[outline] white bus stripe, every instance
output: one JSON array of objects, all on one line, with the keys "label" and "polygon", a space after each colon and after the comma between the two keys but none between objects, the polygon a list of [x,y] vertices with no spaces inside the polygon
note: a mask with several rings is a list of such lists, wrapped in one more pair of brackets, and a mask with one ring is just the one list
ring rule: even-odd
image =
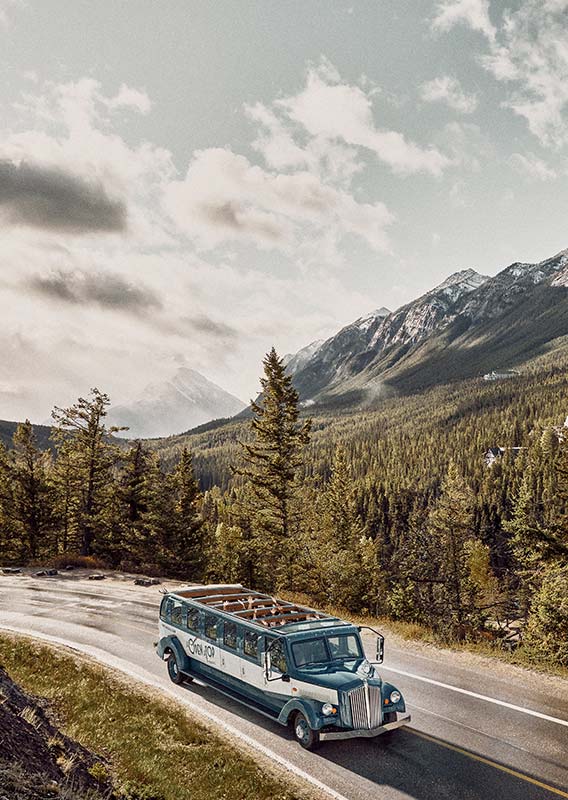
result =
[{"label": "white bus stripe", "polygon": [[381,664],[381,670],[387,670],[417,680],[441,687],[456,692],[495,704],[523,713],[537,717],[563,726],[568,727],[568,721],[558,718],[527,708],[518,706],[511,703],[448,684],[429,678]]}]

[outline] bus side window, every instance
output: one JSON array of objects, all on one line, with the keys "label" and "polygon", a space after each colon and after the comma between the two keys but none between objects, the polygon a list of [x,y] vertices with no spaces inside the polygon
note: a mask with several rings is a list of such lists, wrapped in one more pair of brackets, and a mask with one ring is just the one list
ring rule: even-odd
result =
[{"label": "bus side window", "polygon": [[266,644],[267,649],[270,648],[270,661],[272,668],[284,674],[288,671],[284,646],[281,640],[275,640],[267,637]]},{"label": "bus side window", "polygon": [[217,641],[217,627],[218,619],[215,615],[209,614],[205,614],[204,621],[204,629],[205,637],[212,640]]},{"label": "bus side window", "polygon": [[162,601],[160,609],[160,619],[166,622],[169,618],[171,613],[171,609],[173,604],[173,600],[171,598],[165,597]]},{"label": "bus side window", "polygon": [[256,633],[251,631],[245,630],[244,634],[243,649],[244,654],[251,658],[258,659],[258,641],[259,635]]},{"label": "bus side window", "polygon": [[176,600],[172,600],[172,605],[170,609],[170,621],[172,624],[181,626],[183,621],[182,619],[183,611],[183,606],[181,601]]},{"label": "bus side window", "polygon": [[235,650],[237,649],[237,626],[235,622],[225,621],[224,623],[223,642],[226,647]]},{"label": "bus side window", "polygon": [[189,630],[194,632],[198,632],[199,628],[199,610],[191,606],[187,606],[187,618],[186,625]]}]

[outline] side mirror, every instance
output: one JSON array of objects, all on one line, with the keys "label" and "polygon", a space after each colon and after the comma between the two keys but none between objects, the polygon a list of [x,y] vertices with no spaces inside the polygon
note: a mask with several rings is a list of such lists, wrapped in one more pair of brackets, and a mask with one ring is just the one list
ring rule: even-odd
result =
[{"label": "side mirror", "polygon": [[376,650],[376,660],[378,664],[383,663],[384,657],[384,636],[378,635],[377,639]]},{"label": "side mirror", "polygon": [[278,674],[274,677],[272,677],[272,670],[270,652],[269,650],[264,653],[263,660],[263,665],[264,677],[267,682],[271,681],[280,680],[284,682],[290,682],[290,676],[286,673]]},{"label": "side mirror", "polygon": [[263,662],[264,676],[266,681],[270,680],[271,665],[270,662],[270,656],[268,652],[265,652],[263,658]]}]

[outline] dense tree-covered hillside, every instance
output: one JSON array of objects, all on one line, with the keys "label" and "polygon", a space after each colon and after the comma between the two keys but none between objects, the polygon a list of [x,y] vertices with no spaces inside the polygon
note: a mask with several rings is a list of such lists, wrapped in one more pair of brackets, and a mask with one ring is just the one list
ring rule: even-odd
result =
[{"label": "dense tree-covered hillside", "polygon": [[241,581],[272,591],[291,590],[307,593],[317,602],[331,602],[357,612],[366,611],[428,626],[444,639],[489,637],[503,641],[520,629],[524,649],[535,658],[567,665],[568,611],[553,599],[565,592],[568,579],[568,463],[568,359],[556,351],[540,356],[520,375],[503,381],[458,381],[420,393],[389,397],[371,409],[348,413],[320,413],[308,424],[298,413],[298,398],[275,353],[266,357],[263,394],[253,408],[253,417],[213,426],[179,437],[117,448],[104,425],[108,398],[99,392],[56,414],[55,455],[38,450],[31,425],[18,428],[12,451],[0,450],[0,547],[3,564],[57,556],[64,560],[74,554],[95,555],[113,566],[161,571],[190,580]]}]

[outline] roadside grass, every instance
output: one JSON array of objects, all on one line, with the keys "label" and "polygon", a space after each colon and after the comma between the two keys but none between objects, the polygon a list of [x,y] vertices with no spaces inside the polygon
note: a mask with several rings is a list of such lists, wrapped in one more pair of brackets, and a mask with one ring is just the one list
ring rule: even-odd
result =
[{"label": "roadside grass", "polygon": [[[448,641],[436,636],[435,632],[425,626],[419,624],[385,618],[354,614],[343,608],[330,604],[320,604],[316,606],[325,612],[360,625],[366,625],[377,629],[384,634],[390,633],[404,640],[424,643],[437,648],[459,652],[467,652],[499,660],[499,661],[568,680],[568,669],[560,666],[552,665],[544,659],[540,660],[534,654],[530,654],[521,647],[511,651],[501,648],[498,644],[485,641]],[[313,599],[302,593],[285,593],[281,595],[287,600],[315,607]]]},{"label": "roadside grass", "polygon": [[0,638],[0,664],[24,690],[47,700],[61,730],[102,758],[98,770],[104,780],[109,774],[117,790],[117,795],[128,800],[243,800],[313,800],[318,794],[303,788],[298,780],[277,773],[275,767],[256,763],[250,751],[242,751],[205,726],[172,699],[157,696],[156,692],[139,684],[133,685],[100,665],[19,636],[2,634]]}]

